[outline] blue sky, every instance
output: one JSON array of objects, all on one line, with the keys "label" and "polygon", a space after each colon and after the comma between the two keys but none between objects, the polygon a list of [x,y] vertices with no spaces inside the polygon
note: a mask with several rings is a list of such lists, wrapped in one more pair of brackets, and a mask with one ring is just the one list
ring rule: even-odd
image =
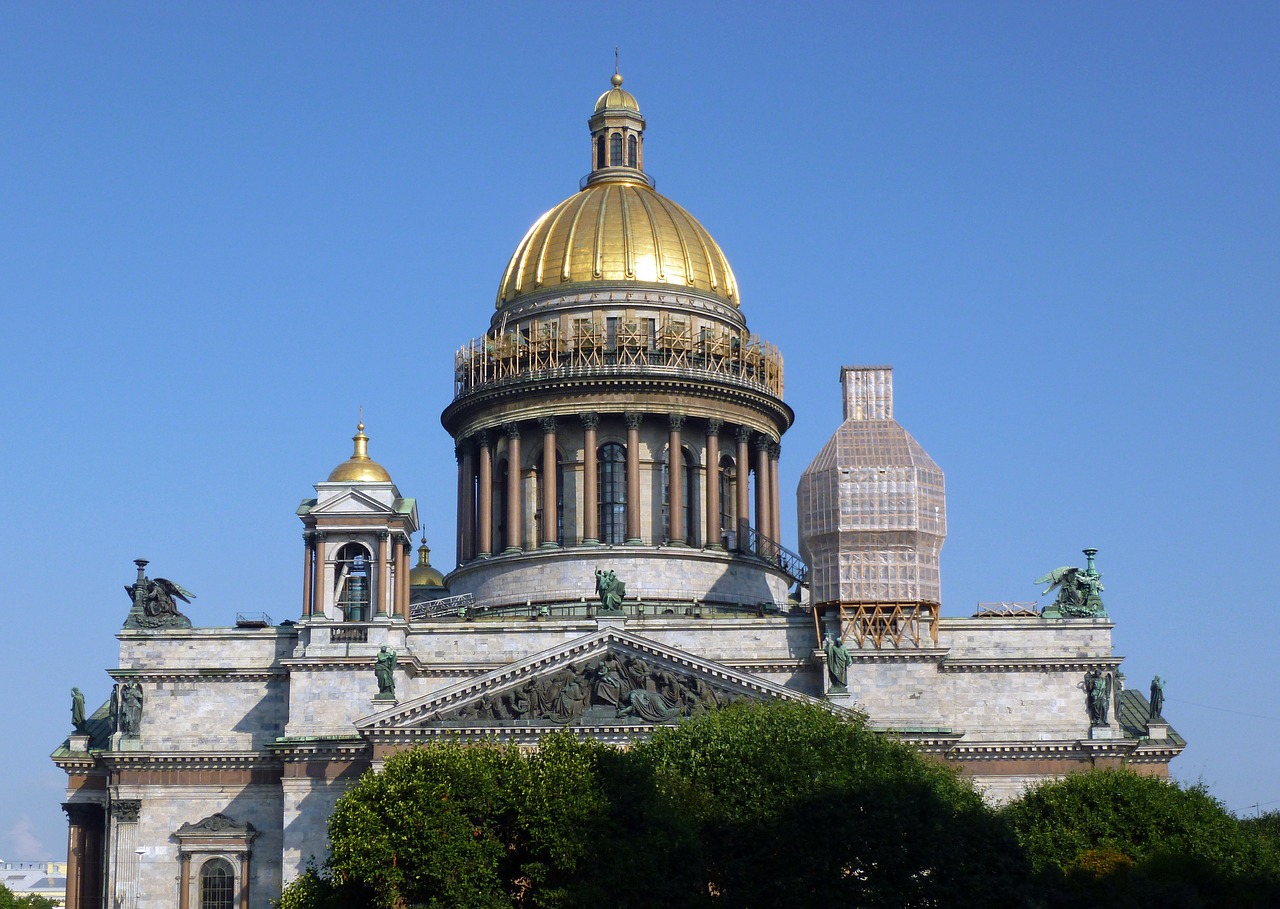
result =
[{"label": "blue sky", "polygon": [[438,568],[453,566],[454,459],[438,415],[451,396],[452,350],[485,330],[505,260],[533,219],[574,191],[590,160],[585,121],[621,47],[622,72],[647,117],[646,170],[717,237],[736,270],[749,323],[787,357],[786,396],[799,418],[783,441],[784,537],[794,547],[794,485],[840,417],[839,365],[893,363],[898,417],[947,472],[950,535],[943,552],[944,615],[967,616],[979,601],[1036,599],[1035,578],[1094,545],[1131,686],[1167,677],[1167,716],[1191,743],[1173,768],[1180,780],[1201,780],[1234,810],[1279,806],[1280,706],[1271,586],[1277,568],[1280,234],[1280,5],[1260,4],[641,4],[92,4],[0,5],[0,281],[4,318],[1,549],[9,558],[1,726],[13,733],[0,758],[0,858],[53,859],[65,852],[64,777],[46,758],[69,730],[69,687],[103,702],[136,557],[200,595],[188,612],[198,624],[230,624],[238,611],[293,617],[300,604],[301,536],[294,509],[347,453],[361,404],[375,456],[419,503]]}]

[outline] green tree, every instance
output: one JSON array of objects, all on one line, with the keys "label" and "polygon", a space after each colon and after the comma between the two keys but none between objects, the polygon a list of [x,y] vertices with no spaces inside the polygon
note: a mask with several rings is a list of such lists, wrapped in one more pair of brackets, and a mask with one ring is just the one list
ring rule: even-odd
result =
[{"label": "green tree", "polygon": [[[331,907],[451,907],[483,909],[677,905],[663,901],[675,881],[696,879],[689,869],[675,866],[675,857],[695,844],[691,827],[665,808],[645,774],[625,754],[566,732],[545,736],[536,752],[523,754],[513,746],[446,744],[404,752],[388,760],[381,772],[366,774],[339,802],[329,822],[331,856],[323,870],[310,870],[286,889],[278,905],[284,909],[327,909]],[[668,863],[672,871],[653,873]]]},{"label": "green tree", "polygon": [[1264,838],[1252,835],[1201,786],[1182,788],[1175,783],[1123,770],[1098,770],[1073,775],[1035,787],[1003,811],[1055,905],[1100,907],[1107,906],[1270,906],[1280,893],[1275,889],[1280,866],[1280,851]]},{"label": "green tree", "polygon": [[21,897],[14,895],[10,889],[4,885],[0,883],[0,909],[55,909],[57,904],[52,900],[46,897],[32,894]]},{"label": "green tree", "polygon": [[1017,906],[1028,900],[1028,870],[1011,834],[971,786],[949,769],[871,731],[860,720],[839,717],[818,706],[788,702],[733,706],[656,732],[635,753],[652,766],[662,792],[699,825],[711,904],[736,909],[812,909],[816,907]]}]

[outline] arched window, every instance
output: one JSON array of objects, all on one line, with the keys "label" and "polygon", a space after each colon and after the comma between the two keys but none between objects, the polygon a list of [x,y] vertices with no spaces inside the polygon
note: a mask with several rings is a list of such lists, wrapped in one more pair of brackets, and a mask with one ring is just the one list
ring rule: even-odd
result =
[{"label": "arched window", "polygon": [[204,863],[200,872],[200,894],[199,905],[200,909],[233,909],[235,901],[235,880],[233,870],[229,862],[221,858],[214,858]]},{"label": "arched window", "polygon": [[[683,467],[682,478],[682,518],[684,531],[682,539],[688,543],[693,543],[693,462],[691,454],[686,450],[682,452]],[[664,537],[670,540],[670,490],[668,451],[664,456],[662,471],[662,496]]]},{"label": "arched window", "polygon": [[627,155],[628,167],[637,168],[637,141],[635,136],[629,136],[627,142]]},{"label": "arched window", "polygon": [[607,163],[605,155],[605,136],[602,134],[597,137],[596,146],[596,168],[605,167]]},{"label": "arched window", "polygon": [[610,164],[615,166],[623,164],[622,145],[622,138],[620,133],[613,133],[610,139]]},{"label": "arched window", "polygon": [[623,445],[612,442],[600,446],[598,453],[598,485],[599,529],[601,542],[609,544],[622,544],[626,538],[626,451]]},{"label": "arched window", "polygon": [[362,545],[352,542],[341,547],[335,567],[337,578],[336,602],[344,620],[354,622],[368,621],[371,617],[370,608],[372,596],[372,577],[373,563],[369,553]]}]

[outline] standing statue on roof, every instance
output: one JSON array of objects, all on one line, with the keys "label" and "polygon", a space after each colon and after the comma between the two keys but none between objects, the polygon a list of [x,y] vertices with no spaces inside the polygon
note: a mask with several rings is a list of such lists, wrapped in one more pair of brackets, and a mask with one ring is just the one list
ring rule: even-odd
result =
[{"label": "standing statue on roof", "polygon": [[72,695],[71,715],[74,732],[77,736],[86,734],[86,724],[84,695],[78,687],[73,687],[71,691]]},{"label": "standing statue on roof", "polygon": [[1149,702],[1150,700],[1149,722],[1153,722],[1162,719],[1162,712],[1164,700],[1164,680],[1156,674],[1151,683]]},{"label": "standing statue on roof", "polygon": [[597,569],[595,573],[596,583],[596,591],[601,603],[602,610],[606,612],[618,612],[622,610],[623,599],[625,595],[625,584],[617,578],[614,570],[607,570]]},{"label": "standing statue on roof", "polygon": [[1057,568],[1038,579],[1033,583],[1049,585],[1041,592],[1046,596],[1056,588],[1058,592],[1054,602],[1044,610],[1043,616],[1047,618],[1080,618],[1107,617],[1100,595],[1104,588],[1101,582],[1101,575],[1093,565],[1097,549],[1086,549],[1087,566],[1084,570],[1070,565]]},{"label": "standing statue on roof", "polygon": [[834,637],[829,632],[823,639],[822,649],[827,659],[827,668],[831,691],[841,693],[847,691],[848,669],[851,662],[851,656],[844,644],[843,638],[838,636]]},{"label": "standing statue on roof", "polygon": [[383,643],[375,661],[375,673],[379,689],[377,700],[395,699],[395,680],[394,675],[397,663],[397,653]]}]

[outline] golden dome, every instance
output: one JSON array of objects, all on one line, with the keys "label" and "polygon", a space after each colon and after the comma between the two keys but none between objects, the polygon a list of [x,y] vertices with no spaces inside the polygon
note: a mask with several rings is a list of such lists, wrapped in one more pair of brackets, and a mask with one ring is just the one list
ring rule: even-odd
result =
[{"label": "golden dome", "polygon": [[429,549],[426,543],[424,534],[418,551],[419,557],[418,564],[410,570],[410,586],[444,587],[444,577],[440,572],[429,564]]},{"label": "golden dome", "polygon": [[362,421],[358,424],[357,434],[353,436],[354,450],[352,457],[337,466],[329,475],[328,482],[391,482],[391,476],[381,465],[369,458],[367,450],[368,437],[364,433],[364,425]]},{"label": "golden dome", "polygon": [[640,109],[637,101],[631,93],[621,88],[623,80],[619,73],[615,73],[611,79],[612,88],[601,95],[597,101],[593,113],[599,113],[605,110],[627,110],[639,113]]},{"label": "golden dome", "polygon": [[695,290],[715,296],[735,306],[739,303],[736,279],[720,247],[701,224],[683,208],[655,191],[639,179],[606,179],[591,184],[540,217],[519,244],[504,273],[497,296],[499,308],[524,294],[546,289],[571,290],[573,285],[593,285],[607,282],[658,285],[673,290]]}]

